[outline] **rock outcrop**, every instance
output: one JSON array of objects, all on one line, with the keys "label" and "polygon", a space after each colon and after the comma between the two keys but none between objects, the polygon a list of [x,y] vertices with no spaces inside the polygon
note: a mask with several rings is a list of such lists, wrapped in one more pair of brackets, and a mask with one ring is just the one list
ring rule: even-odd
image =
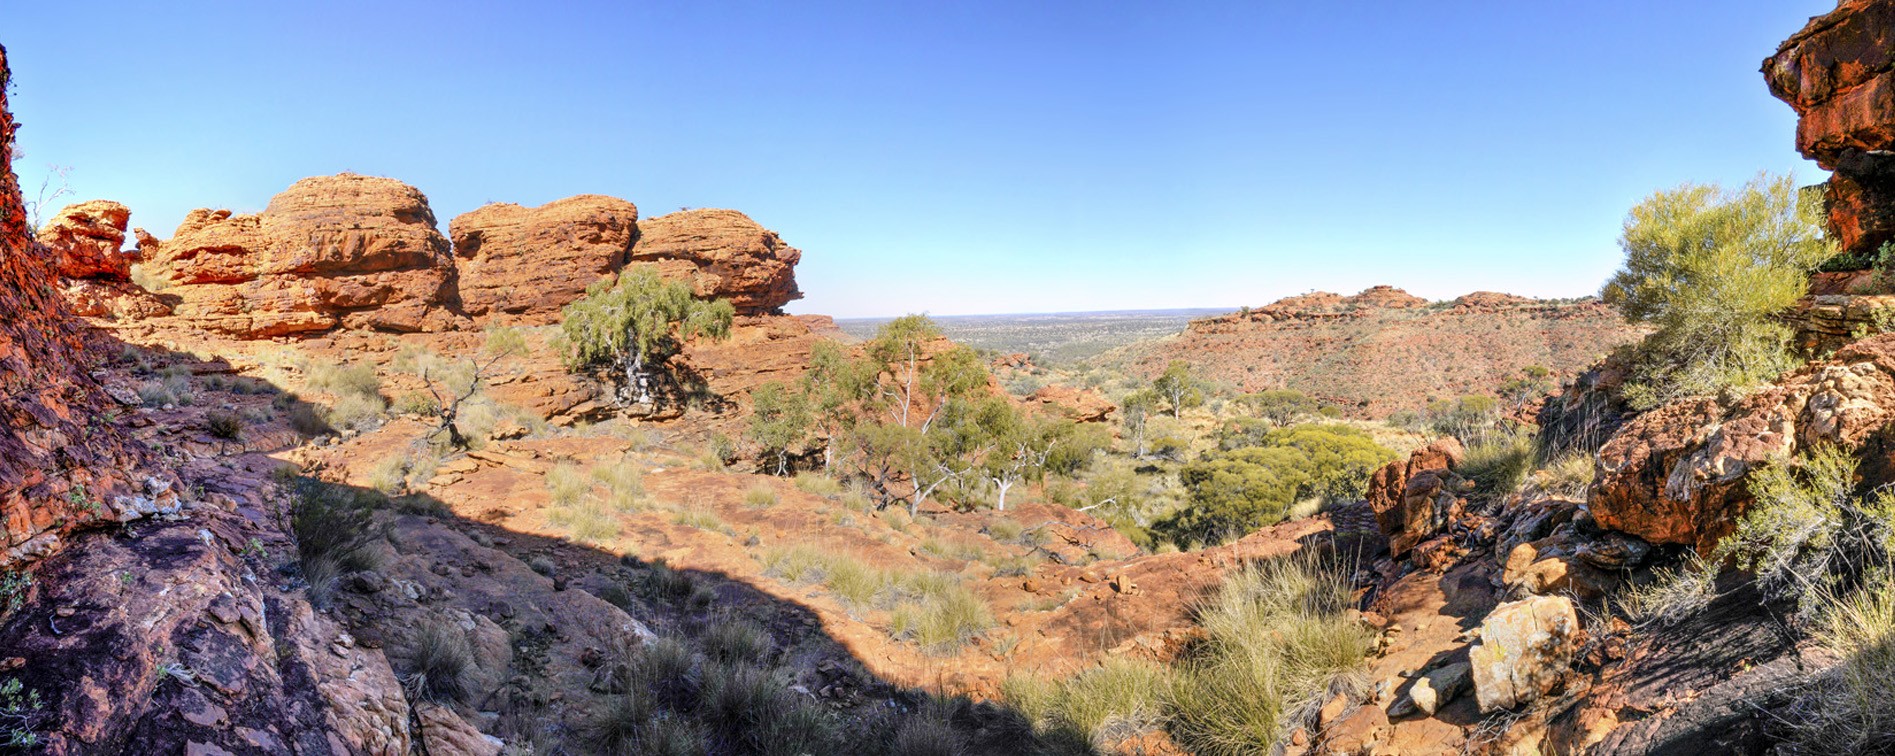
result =
[{"label": "rock outcrop", "polygon": [[[1599,451],[1598,480],[1590,493],[1589,510],[1601,527],[1628,533],[1654,543],[1691,545],[1706,552],[1723,536],[1731,532],[1750,501],[1748,474],[1762,465],[1785,461],[1799,452],[1828,443],[1856,449],[1881,436],[1895,417],[1895,335],[1880,335],[1846,346],[1829,360],[1809,364],[1771,386],[1726,405],[1711,399],[1684,400],[1650,411],[1630,421]],[[1871,459],[1871,466],[1887,467],[1887,462]]]},{"label": "rock outcrop", "polygon": [[75,314],[86,317],[137,319],[169,314],[172,307],[162,298],[130,282],[130,265],[140,259],[140,249],[122,250],[131,211],[120,203],[104,200],[96,200],[67,206],[45,224],[38,233],[38,242],[53,255],[65,298]]},{"label": "rock outcrop", "polygon": [[1388,537],[1391,552],[1398,557],[1405,555],[1418,544],[1434,536],[1458,510],[1462,504],[1460,496],[1469,490],[1465,480],[1452,471],[1461,462],[1464,451],[1461,444],[1452,438],[1444,438],[1411,453],[1408,459],[1389,463],[1372,473],[1366,498],[1382,533]]},{"label": "rock outcrop", "polygon": [[459,272],[459,293],[464,312],[477,320],[531,324],[557,323],[562,307],[582,297],[589,285],[623,268],[638,236],[638,210],[631,202],[600,195],[581,195],[530,208],[514,204],[490,204],[453,218],[449,228]]},{"label": "rock outcrop", "polygon": [[344,174],[303,179],[273,198],[263,213],[233,216],[228,210],[191,211],[172,238],[145,252],[156,273],[171,284],[165,292],[179,297],[176,314],[208,329],[244,338],[264,338],[345,328],[408,332],[443,329],[454,322],[454,267],[447,240],[438,231],[426,198],[417,189],[393,179]]},{"label": "rock outcrop", "polygon": [[786,303],[803,297],[793,276],[802,252],[784,243],[776,233],[764,228],[739,211],[717,209],[682,210],[641,222],[638,241],[632,248],[630,262],[655,265],[665,277],[691,281],[699,297],[729,299],[741,315],[777,314]]},{"label": "rock outcrop", "polygon": [[1895,239],[1895,0],[1845,0],[1831,13],[1812,19],[1806,27],[1785,41],[1774,55],[1764,61],[1763,72],[1773,94],[1793,107],[1799,116],[1796,149],[1834,174],[1825,187],[1830,229],[1844,250],[1870,263],[1881,245]]},{"label": "rock outcrop", "polygon": [[1117,408],[1115,404],[1095,390],[1056,384],[1040,387],[1022,401],[1030,406],[1035,406],[1075,422],[1088,423],[1105,422]]},{"label": "rock outcrop", "polygon": [[1532,701],[1557,689],[1570,669],[1582,630],[1573,603],[1565,597],[1541,596],[1498,606],[1481,624],[1480,642],[1469,649],[1473,686],[1482,713],[1511,708]]},{"label": "rock outcrop", "polygon": [[[128,441],[106,409],[114,405],[92,374],[86,328],[72,315],[53,284],[58,270],[50,253],[30,236],[17,179],[8,164],[0,166],[0,568],[40,558],[59,550],[67,533],[141,509],[137,501],[144,493],[134,471],[146,460],[143,448]],[[0,91],[0,155],[10,155],[15,132],[4,91]],[[7,79],[5,51],[0,47],[0,82]],[[152,509],[151,498],[145,497],[142,509]]]}]

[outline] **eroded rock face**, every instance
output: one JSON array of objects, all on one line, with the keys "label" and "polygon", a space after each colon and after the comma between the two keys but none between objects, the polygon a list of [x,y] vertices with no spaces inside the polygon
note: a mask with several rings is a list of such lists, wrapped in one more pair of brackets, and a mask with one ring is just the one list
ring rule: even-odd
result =
[{"label": "eroded rock face", "polygon": [[106,200],[94,200],[65,207],[38,231],[38,242],[54,252],[58,275],[65,278],[113,280],[127,281],[134,257],[121,252],[131,211],[122,204]]},{"label": "eroded rock face", "polygon": [[1550,693],[1563,682],[1572,662],[1582,628],[1571,600],[1557,596],[1540,596],[1498,606],[1481,624],[1481,641],[1469,649],[1472,679],[1481,712],[1486,713],[1515,707]]},{"label": "eroded rock face", "polygon": [[581,195],[530,208],[512,204],[490,204],[452,219],[450,233],[459,267],[459,292],[464,312],[478,320],[535,324],[557,323],[562,307],[582,297],[589,285],[622,269],[638,236],[638,210],[631,202],[599,195]]},{"label": "eroded rock face", "polygon": [[155,271],[173,285],[166,291],[179,297],[176,313],[206,328],[244,338],[261,338],[346,328],[409,332],[444,329],[454,321],[454,268],[447,241],[439,232],[425,196],[413,187],[392,179],[345,174],[303,179],[275,197],[261,214],[233,215],[227,210],[194,210],[171,238],[149,253]]},{"label": "eroded rock face", "polygon": [[1055,384],[1039,388],[1022,401],[1029,405],[1035,405],[1076,422],[1088,423],[1103,422],[1118,408],[1109,400],[1095,390]]},{"label": "eroded rock face", "polygon": [[1397,558],[1405,555],[1419,543],[1431,537],[1450,519],[1461,502],[1460,495],[1467,489],[1462,479],[1451,471],[1460,462],[1464,453],[1462,445],[1454,438],[1444,438],[1413,452],[1408,459],[1392,462],[1375,471],[1370,480],[1367,497],[1382,533],[1388,537],[1391,551]]},{"label": "eroded rock face", "polygon": [[[133,471],[147,459],[143,447],[131,443],[102,411],[114,405],[91,375],[87,331],[71,313],[54,283],[57,270],[51,254],[30,236],[18,183],[9,165],[0,165],[0,568],[42,558],[59,550],[67,533],[114,517],[115,503],[140,493]],[[0,90],[0,155],[10,155],[15,126]],[[0,81],[7,77],[5,50],[0,48]]]},{"label": "eroded rock face", "polygon": [[1649,542],[1693,545],[1703,553],[1733,529],[1749,502],[1748,476],[1757,466],[1787,459],[1811,447],[1828,443],[1859,448],[1895,419],[1895,335],[1880,335],[1846,346],[1829,361],[1811,363],[1768,388],[1726,406],[1709,399],[1686,400],[1656,409],[1632,420],[1599,451],[1598,481],[1590,493],[1589,509],[1601,527],[1633,534]]},{"label": "eroded rock face", "polygon": [[1798,115],[1797,150],[1835,173],[1825,188],[1831,229],[1845,251],[1872,252],[1895,237],[1895,146],[1895,0],[1845,0],[1831,13],[1812,19],[1806,27],[1785,41],[1774,55],[1764,61],[1763,71],[1772,93],[1793,107]]},{"label": "eroded rock face", "polygon": [[741,315],[777,314],[786,303],[803,297],[794,279],[794,268],[802,252],[785,244],[777,234],[764,228],[739,211],[716,209],[683,210],[650,219],[639,225],[639,238],[630,255],[631,262],[656,265],[665,277],[691,281],[699,297],[729,299]]}]

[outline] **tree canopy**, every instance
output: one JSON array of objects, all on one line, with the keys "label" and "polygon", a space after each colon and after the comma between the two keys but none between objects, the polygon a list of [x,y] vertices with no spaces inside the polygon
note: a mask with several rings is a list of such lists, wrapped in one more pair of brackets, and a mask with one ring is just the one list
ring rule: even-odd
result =
[{"label": "tree canopy", "polygon": [[625,269],[614,282],[601,281],[589,287],[585,298],[566,306],[563,311],[564,358],[570,370],[604,369],[617,385],[620,400],[643,405],[654,402],[652,383],[654,371],[669,376],[668,363],[691,337],[726,338],[734,318],[734,307],[726,300],[705,301],[696,297],[687,283],[665,280],[651,267],[639,266]]}]

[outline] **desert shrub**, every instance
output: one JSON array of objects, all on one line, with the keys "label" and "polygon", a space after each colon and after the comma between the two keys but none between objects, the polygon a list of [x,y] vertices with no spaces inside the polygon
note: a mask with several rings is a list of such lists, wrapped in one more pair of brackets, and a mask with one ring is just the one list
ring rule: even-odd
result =
[{"label": "desert shrub", "polygon": [[919,547],[921,551],[933,556],[964,561],[973,561],[984,557],[984,552],[978,545],[950,540],[932,536],[923,540]]},{"label": "desert shrub", "polygon": [[772,381],[762,385],[752,392],[752,413],[745,435],[757,445],[765,462],[763,466],[780,476],[789,474],[792,457],[808,444],[811,438],[814,421],[808,393],[791,390],[781,383]]},{"label": "desert shrub", "polygon": [[1523,432],[1503,432],[1490,435],[1466,449],[1461,463],[1454,471],[1473,481],[1476,486],[1471,498],[1491,504],[1499,503],[1522,486],[1533,468],[1537,452],[1532,436]]},{"label": "desert shrub", "polygon": [[996,541],[1003,543],[1018,543],[1023,535],[1024,527],[1021,523],[1011,520],[1000,519],[987,523],[986,530],[989,536]]},{"label": "desert shrub", "polygon": [[1595,465],[1593,456],[1577,453],[1570,453],[1559,457],[1531,474],[1530,481],[1534,487],[1549,494],[1571,498],[1583,497],[1595,478]]},{"label": "desert shrub", "polygon": [[397,413],[430,416],[438,415],[442,408],[440,402],[434,397],[428,394],[416,391],[409,391],[398,396],[393,403],[392,407]]},{"label": "desert shrub", "polygon": [[386,403],[378,396],[347,394],[339,397],[326,411],[323,418],[326,424],[341,429],[364,430],[373,427],[381,418],[386,409]]},{"label": "desert shrub", "polygon": [[807,544],[799,544],[785,548],[780,547],[767,550],[762,561],[766,573],[792,583],[814,582],[821,579],[831,557],[823,549]]},{"label": "desert shrub", "polygon": [[591,472],[592,478],[604,484],[608,490],[608,503],[614,511],[625,513],[637,511],[643,508],[641,497],[644,492],[642,477],[635,459],[629,456],[613,464],[604,464],[594,467]]},{"label": "desert shrub", "polygon": [[1792,178],[1761,176],[1733,192],[1714,185],[1688,185],[1654,194],[1632,209],[1619,242],[1627,254],[1625,265],[1606,285],[1602,295],[1631,321],[1655,327],[1654,333],[1625,353],[1630,368],[1623,394],[1634,409],[1647,409],[1679,397],[1717,393],[1725,389],[1766,381],[1796,363],[1789,350],[1790,328],[1772,318],[1806,293],[1808,274],[1834,254],[1834,244],[1825,238],[1822,202],[1819,195],[1797,190]]},{"label": "desert shrub", "polygon": [[984,601],[956,579],[939,573],[922,573],[928,577],[904,581],[899,588],[914,596],[913,600],[897,604],[891,612],[891,634],[898,639],[910,640],[932,653],[950,653],[994,625],[991,611]]},{"label": "desert shrub", "polygon": [[863,607],[870,605],[889,581],[885,574],[852,557],[838,555],[830,558],[824,566],[822,579],[825,587],[838,598],[849,605]]},{"label": "desert shrub", "polygon": [[674,523],[702,530],[717,532],[729,532],[730,528],[717,514],[708,510],[682,509],[674,514],[673,519]]},{"label": "desert shrub", "polygon": [[306,374],[305,384],[308,388],[337,395],[379,395],[382,383],[372,366],[367,364],[342,365],[338,364],[323,364],[310,367]]},{"label": "desert shrub", "polygon": [[1237,399],[1249,412],[1275,426],[1284,426],[1295,422],[1303,417],[1317,412],[1320,405],[1315,399],[1299,391],[1288,389],[1273,389],[1241,396]]},{"label": "desert shrub", "polygon": [[746,506],[761,508],[775,506],[778,502],[778,497],[776,491],[768,485],[758,484],[746,490],[743,500]]},{"label": "desert shrub", "polygon": [[1190,505],[1154,524],[1154,528],[1177,543],[1219,543],[1283,518],[1297,500],[1315,497],[1333,501],[1360,499],[1374,470],[1397,456],[1362,431],[1349,426],[1308,424],[1273,430],[1264,436],[1261,445],[1212,452],[1180,469],[1179,478],[1188,495]]},{"label": "desert shrub", "polygon": [[227,440],[240,440],[246,424],[243,418],[235,413],[219,410],[214,410],[206,414],[204,428],[207,433],[214,437]]},{"label": "desert shrub", "polygon": [[349,572],[377,568],[379,564],[373,544],[383,534],[373,526],[373,511],[388,501],[378,494],[298,476],[290,482],[292,497],[291,529],[296,538],[300,564],[311,602],[319,606],[326,605],[336,579]]},{"label": "desert shrub", "polygon": [[472,646],[465,633],[450,623],[441,621],[426,623],[413,634],[401,657],[405,668],[401,680],[410,698],[448,704],[466,702],[473,692],[476,671]]},{"label": "desert shrub", "polygon": [[1794,461],[1766,466],[1751,473],[1750,491],[1756,499],[1739,521],[1736,531],[1718,543],[1717,554],[1734,558],[1740,567],[1754,570],[1758,583],[1770,597],[1796,599],[1805,616],[1822,607],[1821,594],[1847,595],[1871,567],[1887,564],[1895,553],[1895,492],[1882,488],[1865,497],[1856,495],[1856,459],[1848,450],[1833,446],[1815,447]]},{"label": "desert shrub", "polygon": [[676,604],[684,603],[696,592],[697,586],[695,579],[687,573],[673,568],[661,561],[652,564],[643,582],[643,586],[648,597],[653,600]]},{"label": "desert shrub", "polygon": [[10,678],[0,684],[0,748],[18,749],[23,753],[41,744],[39,730],[52,716],[38,690],[27,689],[19,678]]},{"label": "desert shrub", "polygon": [[1151,388],[1165,404],[1173,418],[1179,418],[1184,409],[1204,404],[1207,383],[1194,375],[1188,362],[1183,360],[1171,360],[1163,373],[1153,380]]},{"label": "desert shrub", "polygon": [[1895,685],[1895,579],[1885,566],[1863,583],[1860,589],[1842,597],[1829,593],[1815,635],[1819,643],[1842,661],[1814,676],[1788,714],[1780,719],[1790,730],[1791,753],[1887,753],[1895,750]]},{"label": "desert shrub", "polygon": [[13,570],[0,571],[0,620],[15,612],[24,604],[33,584],[32,574]]},{"label": "desert shrub", "polygon": [[403,458],[396,456],[385,456],[369,470],[367,481],[371,487],[387,495],[396,496],[405,494],[407,486],[407,466]]},{"label": "desert shrub", "polygon": [[738,619],[727,619],[711,625],[698,639],[706,655],[712,660],[725,663],[755,663],[763,661],[774,647],[769,635],[761,626],[749,621]]},{"label": "desert shrub", "polygon": [[529,568],[536,573],[549,578],[554,576],[557,571],[557,565],[553,560],[545,556],[538,556],[531,559],[528,563]]},{"label": "desert shrub", "polygon": [[797,473],[794,479],[794,485],[800,490],[815,495],[827,497],[834,497],[840,495],[843,491],[842,484],[833,478],[820,473],[810,472]]},{"label": "desert shrub", "polygon": [[570,463],[558,463],[548,473],[544,482],[554,505],[570,505],[578,502],[590,493],[592,485],[588,477],[581,473],[578,467]]},{"label": "desert shrub", "polygon": [[1055,742],[1079,742],[1102,750],[1114,743],[1161,726],[1165,716],[1165,693],[1170,684],[1170,669],[1148,661],[1112,657],[1097,667],[1057,682],[1034,676],[1011,676],[1002,683],[1001,697]]},{"label": "desert shrub", "polygon": [[547,519],[549,523],[565,529],[574,541],[596,545],[609,542],[618,537],[621,531],[621,524],[617,516],[607,510],[602,502],[588,497],[565,504],[559,504],[547,509]]},{"label": "desert shrub", "polygon": [[1182,661],[1166,694],[1172,737],[1188,751],[1203,754],[1250,754],[1262,743],[1278,742],[1332,690],[1359,690],[1367,686],[1361,674],[1374,635],[1345,611],[1353,606],[1349,569],[1342,562],[1302,553],[1258,563],[1231,574],[1213,599],[1199,610],[1199,621],[1208,637]]},{"label": "desert shrub", "polygon": [[316,437],[334,433],[335,429],[329,424],[317,407],[301,400],[294,394],[285,393],[278,395],[278,399],[289,398],[281,404],[287,412],[286,420],[291,429],[305,437]]},{"label": "desert shrub", "polygon": [[953,727],[953,707],[938,699],[931,699],[928,703],[898,723],[887,752],[891,756],[969,756],[965,736]]},{"label": "desert shrub", "polygon": [[1431,401],[1426,408],[1427,426],[1435,433],[1456,438],[1468,446],[1484,443],[1500,421],[1500,404],[1495,398],[1481,395],[1467,395],[1456,399]]},{"label": "desert shrub", "polygon": [[1649,582],[1628,587],[1621,597],[1620,602],[1629,619],[1642,624],[1662,626],[1674,626],[1696,615],[1717,596],[1715,585],[1718,570],[1716,565],[1706,562],[1693,553],[1676,567],[1655,569]]}]

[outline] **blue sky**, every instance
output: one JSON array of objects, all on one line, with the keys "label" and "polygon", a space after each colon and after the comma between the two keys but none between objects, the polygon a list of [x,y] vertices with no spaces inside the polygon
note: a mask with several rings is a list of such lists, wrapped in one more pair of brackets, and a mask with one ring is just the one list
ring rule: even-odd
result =
[{"label": "blue sky", "polygon": [[67,166],[78,199],[111,198],[131,205],[134,222],[165,238],[191,207],[255,211],[296,178],[345,170],[397,177],[425,191],[442,223],[489,200],[535,204],[583,192],[624,196],[649,217],[687,206],[740,208],[805,252],[797,310],[855,317],[921,311],[943,314],[1255,305],[1316,288],[1347,292],[1384,282],[1436,299],[1485,288],[1546,297],[1592,294],[1621,260],[1615,241],[1627,208],[1654,190],[1688,181],[1740,183],[1764,169],[1816,183],[1824,174],[1793,152],[1794,114],[1767,94],[1759,61],[1832,0],[1516,2],[894,2],[438,3],[65,3],[0,0],[0,41],[11,53],[24,158],[16,167],[30,196],[50,164]]}]

